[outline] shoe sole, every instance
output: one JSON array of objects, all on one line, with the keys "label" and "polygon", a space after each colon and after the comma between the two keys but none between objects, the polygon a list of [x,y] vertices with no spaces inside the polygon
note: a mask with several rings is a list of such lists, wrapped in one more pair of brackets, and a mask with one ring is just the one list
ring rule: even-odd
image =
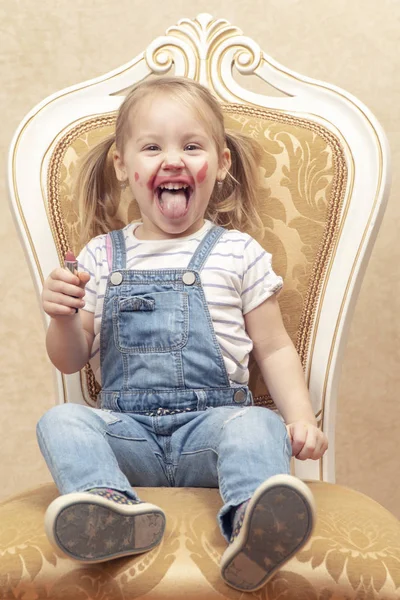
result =
[{"label": "shoe sole", "polygon": [[289,475],[278,475],[270,478],[256,490],[247,507],[242,527],[237,537],[228,547],[221,559],[221,574],[226,583],[237,590],[249,592],[254,591],[264,586],[274,573],[296,554],[306,543],[310,537],[313,529],[315,517],[315,506],[313,497],[307,486],[300,480]]},{"label": "shoe sole", "polygon": [[159,544],[165,531],[165,516],[162,510],[158,507],[148,503],[128,504],[118,504],[100,496],[83,492],[64,495],[59,497],[50,504],[45,514],[45,530],[50,541],[67,555],[79,561],[91,563],[109,560],[128,555],[141,553],[150,550]]}]

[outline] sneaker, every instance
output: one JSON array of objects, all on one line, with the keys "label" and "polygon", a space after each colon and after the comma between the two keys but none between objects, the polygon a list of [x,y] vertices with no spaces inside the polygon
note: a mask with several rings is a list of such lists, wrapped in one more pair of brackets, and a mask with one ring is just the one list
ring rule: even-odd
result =
[{"label": "sneaker", "polygon": [[45,530],[50,541],[68,556],[80,561],[94,563],[114,559],[122,556],[146,552],[160,543],[165,529],[165,515],[159,507],[148,503],[130,499],[117,491],[104,488],[99,488],[88,491],[72,493],[60,496],[49,505],[45,517]]},{"label": "sneaker", "polygon": [[312,494],[308,487],[298,478],[288,475],[275,475],[259,486],[249,501],[243,515],[234,531],[229,545],[221,559],[221,574],[226,583],[237,590],[251,592],[263,587],[277,570],[281,567],[306,544],[312,533],[315,517],[315,506]]}]

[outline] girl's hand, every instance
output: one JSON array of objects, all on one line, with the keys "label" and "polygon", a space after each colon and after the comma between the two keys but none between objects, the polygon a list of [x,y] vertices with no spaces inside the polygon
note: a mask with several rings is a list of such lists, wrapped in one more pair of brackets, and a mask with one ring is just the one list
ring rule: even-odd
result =
[{"label": "girl's hand", "polygon": [[90,279],[90,275],[86,272],[80,272],[75,275],[66,269],[59,267],[53,271],[45,281],[42,294],[42,303],[44,311],[52,318],[74,315],[77,309],[83,308],[85,304],[83,298],[85,294],[85,287]]},{"label": "girl's hand", "polygon": [[287,430],[292,446],[292,455],[301,460],[311,459],[316,460],[322,457],[328,447],[328,440],[325,434],[314,424],[302,420],[287,424]]}]

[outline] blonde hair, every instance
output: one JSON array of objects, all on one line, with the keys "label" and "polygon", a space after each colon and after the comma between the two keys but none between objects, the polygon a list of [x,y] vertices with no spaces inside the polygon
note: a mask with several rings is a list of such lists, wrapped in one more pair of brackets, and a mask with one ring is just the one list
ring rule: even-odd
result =
[{"label": "blonde hair", "polygon": [[122,154],[125,142],[130,132],[130,117],[143,99],[150,95],[166,94],[196,111],[200,118],[210,129],[220,160],[225,146],[230,150],[232,163],[226,177],[221,185],[215,185],[204,217],[218,224],[228,228],[261,232],[263,225],[257,210],[261,186],[258,166],[261,160],[262,150],[259,144],[247,135],[225,130],[223,112],[220,104],[205,87],[192,80],[181,77],[162,77],[137,84],[126,97],[119,110],[116,121],[115,132],[95,146],[85,157],[78,174],[76,186],[82,225],[81,234],[82,245],[95,236],[113,230],[120,193],[120,185],[116,177],[110,151],[113,146]]}]

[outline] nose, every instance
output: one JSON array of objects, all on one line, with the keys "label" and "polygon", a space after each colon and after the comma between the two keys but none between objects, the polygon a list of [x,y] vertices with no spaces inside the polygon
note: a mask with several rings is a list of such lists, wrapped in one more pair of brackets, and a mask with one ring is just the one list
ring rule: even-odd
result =
[{"label": "nose", "polygon": [[175,150],[170,150],[165,153],[162,166],[164,169],[168,170],[181,169],[184,165],[181,154]]}]

